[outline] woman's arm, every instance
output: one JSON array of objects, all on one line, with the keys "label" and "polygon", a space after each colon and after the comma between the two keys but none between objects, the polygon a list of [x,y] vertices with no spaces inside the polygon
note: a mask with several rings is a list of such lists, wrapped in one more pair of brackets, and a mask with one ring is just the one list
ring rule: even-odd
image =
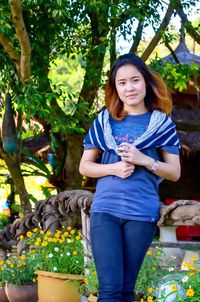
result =
[{"label": "woman's arm", "polygon": [[111,164],[102,164],[96,163],[96,159],[99,154],[99,150],[95,148],[96,149],[93,149],[85,150],[83,154],[80,162],[79,171],[81,174],[90,177],[97,178],[106,176],[111,175],[117,176],[122,178],[126,178],[130,176],[133,172],[135,168],[133,164],[131,163],[121,161]]},{"label": "woman's arm", "polygon": [[[167,180],[176,181],[180,178],[181,169],[180,164],[180,160],[179,155],[172,154],[165,151],[163,151],[163,156],[164,162],[158,161],[157,160],[158,165],[157,169],[153,173],[160,177],[167,179]],[[151,170],[153,165],[155,161],[154,159],[146,155],[145,155],[141,152],[135,147],[130,144],[126,143],[122,143],[118,149],[120,155],[123,161],[127,161],[136,165],[141,165],[145,167],[149,170]]]}]

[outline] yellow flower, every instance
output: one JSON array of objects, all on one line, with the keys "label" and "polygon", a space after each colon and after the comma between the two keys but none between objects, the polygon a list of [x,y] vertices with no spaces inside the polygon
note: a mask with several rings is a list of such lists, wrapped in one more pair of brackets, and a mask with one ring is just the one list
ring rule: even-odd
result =
[{"label": "yellow flower", "polygon": [[60,236],[59,232],[58,234],[57,232],[55,235],[56,238],[59,238]]},{"label": "yellow flower", "polygon": [[146,251],[148,252],[145,254],[150,255],[152,254],[152,251]]},{"label": "yellow flower", "polygon": [[14,268],[14,265],[12,264],[10,264],[10,268]]},{"label": "yellow flower", "polygon": [[1,270],[4,271],[6,269],[3,267],[1,267]]},{"label": "yellow flower", "polygon": [[68,230],[70,231],[72,228],[71,226],[68,226],[67,229]]},{"label": "yellow flower", "polygon": [[65,237],[67,237],[69,234],[69,232],[64,232],[63,235]]},{"label": "yellow flower", "polygon": [[153,289],[151,286],[149,289],[148,287],[148,292],[151,293],[152,293]]},{"label": "yellow flower", "polygon": [[46,241],[51,242],[53,241],[53,238],[49,237],[51,238],[47,238],[49,239]]},{"label": "yellow flower", "polygon": [[74,237],[77,239],[75,240],[80,240],[82,238],[79,236]]},{"label": "yellow flower", "polygon": [[77,251],[73,251],[73,255],[77,255]]},{"label": "yellow flower", "polygon": [[36,278],[34,278],[31,280],[35,283],[36,282]]},{"label": "yellow flower", "polygon": [[45,240],[44,243],[43,241],[41,245],[43,246],[41,247],[46,247],[48,244],[47,240],[46,242]]},{"label": "yellow flower", "polygon": [[42,230],[40,230],[40,234],[43,235],[44,233],[44,231]]},{"label": "yellow flower", "polygon": [[141,298],[140,302],[144,302],[144,300],[145,299]]},{"label": "yellow flower", "polygon": [[159,251],[157,251],[156,254],[159,255],[162,253]]},{"label": "yellow flower", "polygon": [[177,289],[177,287],[174,283],[171,287],[172,291],[176,291]]},{"label": "yellow flower", "polygon": [[147,302],[152,302],[153,301],[153,297],[152,296],[148,296],[147,298]]},{"label": "yellow flower", "polygon": [[39,242],[37,241],[35,241],[34,245],[37,246],[39,245]]},{"label": "yellow flower", "polygon": [[26,258],[26,256],[24,254],[19,257],[23,260],[27,259]]},{"label": "yellow flower", "polygon": [[29,231],[26,233],[27,237],[31,237],[32,236],[32,232],[30,231]]},{"label": "yellow flower", "polygon": [[59,241],[61,244],[66,240],[63,239],[59,239]]},{"label": "yellow flower", "polygon": [[51,234],[50,230],[49,232],[48,230],[46,233],[47,236],[50,236]]},{"label": "yellow flower", "polygon": [[38,230],[38,228],[34,228],[33,231],[35,234]]},{"label": "yellow flower", "polygon": [[71,230],[70,233],[71,234],[73,235],[75,232],[75,230]]},{"label": "yellow flower", "polygon": [[27,262],[24,262],[23,265],[26,266],[27,264]]},{"label": "yellow flower", "polygon": [[197,257],[193,256],[195,257],[193,257],[190,259],[194,262],[197,261]]},{"label": "yellow flower", "polygon": [[191,288],[189,289],[187,289],[186,294],[186,296],[191,297],[193,297],[195,293],[193,289]]},{"label": "yellow flower", "polygon": [[36,240],[39,244],[41,242],[41,238],[37,237]]},{"label": "yellow flower", "polygon": [[188,274],[190,275],[188,276],[193,276],[194,274],[194,272],[192,272]]},{"label": "yellow flower", "polygon": [[24,239],[24,236],[22,235],[20,235],[19,239],[22,240]]},{"label": "yellow flower", "polygon": [[152,270],[155,271],[156,269],[155,265],[154,267],[153,265]]}]

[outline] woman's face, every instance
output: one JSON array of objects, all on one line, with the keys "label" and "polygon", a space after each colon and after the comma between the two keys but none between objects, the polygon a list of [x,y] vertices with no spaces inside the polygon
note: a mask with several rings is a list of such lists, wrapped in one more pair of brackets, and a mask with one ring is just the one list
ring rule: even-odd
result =
[{"label": "woman's face", "polygon": [[147,110],[145,106],[144,100],[146,93],[146,84],[143,76],[135,66],[130,64],[128,64],[121,67],[117,70],[115,81],[116,89],[119,97],[122,102],[123,102],[125,111],[130,114],[140,114],[146,112]]}]

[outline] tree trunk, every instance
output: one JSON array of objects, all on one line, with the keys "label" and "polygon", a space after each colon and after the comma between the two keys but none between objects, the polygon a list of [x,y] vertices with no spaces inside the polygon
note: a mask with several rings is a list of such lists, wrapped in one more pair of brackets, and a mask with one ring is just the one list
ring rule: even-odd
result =
[{"label": "tree trunk", "polygon": [[16,165],[12,160],[7,160],[9,159],[4,157],[4,159],[11,175],[13,181],[15,185],[16,190],[19,195],[22,208],[22,211],[25,213],[31,212],[31,205],[29,199],[28,193],[26,189],[23,177],[21,172],[20,165]]},{"label": "tree trunk", "polygon": [[21,165],[3,150],[2,146],[0,146],[0,150],[2,157],[6,164],[11,175],[16,191],[19,195],[23,213],[25,214],[26,213],[31,212],[31,205],[29,199],[28,193],[25,187],[25,185],[23,177],[20,166]]},{"label": "tree trunk", "polygon": [[82,178],[81,174],[79,172],[79,165],[83,150],[83,137],[79,135],[75,135],[71,136],[67,136],[67,151],[65,164],[62,171],[62,176],[64,181],[65,187],[64,189],[79,189],[81,188]]}]

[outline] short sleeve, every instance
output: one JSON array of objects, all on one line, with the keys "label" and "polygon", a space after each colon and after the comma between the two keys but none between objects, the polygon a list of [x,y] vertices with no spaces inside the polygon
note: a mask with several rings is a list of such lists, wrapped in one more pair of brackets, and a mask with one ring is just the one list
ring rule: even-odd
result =
[{"label": "short sleeve", "polygon": [[88,143],[84,143],[84,150],[94,149],[98,148],[92,144]]},{"label": "short sleeve", "polygon": [[160,147],[160,150],[165,151],[172,154],[179,155],[179,147],[177,146],[164,146]]}]

